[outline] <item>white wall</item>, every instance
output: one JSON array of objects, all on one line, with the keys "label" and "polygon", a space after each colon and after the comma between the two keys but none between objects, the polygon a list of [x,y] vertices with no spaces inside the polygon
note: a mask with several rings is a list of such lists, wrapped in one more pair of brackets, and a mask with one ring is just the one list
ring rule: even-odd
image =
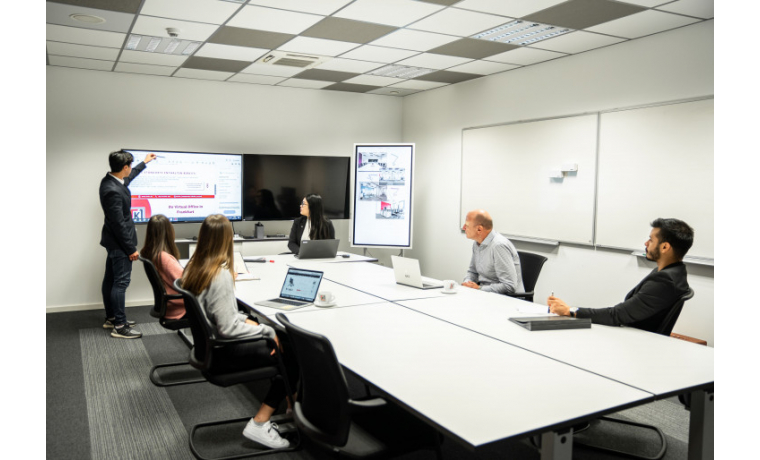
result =
[{"label": "white wall", "polygon": [[[461,154],[461,133],[463,128],[566,115],[703,96],[713,95],[713,22],[709,21],[626,43],[414,95],[404,98],[404,141],[416,143],[414,249],[408,256],[421,259],[423,273],[432,277],[461,279],[466,271],[471,252],[471,243],[459,230]],[[536,288],[536,301],[543,302],[552,291],[572,305],[598,307],[614,305],[654,267],[623,252],[563,245],[553,250],[545,246],[517,243],[518,248],[541,253],[548,257]],[[712,267],[688,265],[689,283],[697,293],[687,304],[673,331],[713,342],[713,315],[714,280]],[[519,189],[504,197],[505,201],[520,200]],[[641,187],[657,187],[642,177]],[[642,249],[647,235],[641,234]],[[512,216],[517,219],[531,216]]]},{"label": "white wall", "polygon": [[[103,217],[98,198],[98,184],[108,170],[107,153],[120,148],[241,153],[292,154],[350,156],[354,142],[400,142],[402,132],[402,100],[398,98],[348,93],[112,73],[47,66],[46,233],[46,303],[48,311],[71,309],[102,308],[100,289],[105,263],[105,251],[99,244]],[[144,305],[152,302],[152,295],[140,263],[133,265],[132,283],[127,292],[127,305]],[[176,227],[179,236],[196,235],[200,224],[181,224]],[[348,242],[348,221],[336,221],[337,237]],[[269,227],[267,231],[290,232],[288,222]],[[144,226],[138,226],[138,247],[142,246]],[[237,231],[249,223],[235,225]]]}]

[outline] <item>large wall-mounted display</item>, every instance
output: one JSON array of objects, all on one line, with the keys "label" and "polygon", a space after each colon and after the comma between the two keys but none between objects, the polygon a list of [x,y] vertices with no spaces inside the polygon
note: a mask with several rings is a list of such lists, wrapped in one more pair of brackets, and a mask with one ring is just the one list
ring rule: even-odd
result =
[{"label": "large wall-mounted display", "polygon": [[353,247],[391,247],[412,249],[412,215],[414,144],[355,144],[352,169],[354,181],[353,194],[353,210],[351,241]]},{"label": "large wall-mounted display", "polygon": [[243,208],[241,188],[242,180],[242,155],[124,149],[134,156],[133,167],[142,161],[148,153],[155,153],[157,157],[129,186],[132,198],[132,212],[133,220],[138,223],[146,223],[154,214],[162,214],[174,222],[199,222],[211,214],[222,214],[231,220],[241,220]]}]

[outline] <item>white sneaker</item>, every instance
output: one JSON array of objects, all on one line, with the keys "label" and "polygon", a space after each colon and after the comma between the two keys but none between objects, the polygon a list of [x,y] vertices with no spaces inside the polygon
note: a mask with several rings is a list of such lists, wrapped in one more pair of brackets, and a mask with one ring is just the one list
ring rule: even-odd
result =
[{"label": "white sneaker", "polygon": [[271,448],[285,448],[290,446],[289,441],[281,437],[276,424],[269,421],[265,422],[262,426],[257,426],[252,418],[246,426],[243,432],[243,434],[246,438]]}]

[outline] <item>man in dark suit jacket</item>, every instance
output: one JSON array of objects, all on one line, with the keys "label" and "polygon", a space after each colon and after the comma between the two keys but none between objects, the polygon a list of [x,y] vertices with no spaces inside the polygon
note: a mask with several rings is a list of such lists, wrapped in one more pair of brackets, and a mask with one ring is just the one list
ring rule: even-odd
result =
[{"label": "man in dark suit jacket", "polygon": [[647,259],[657,263],[657,267],[627,294],[624,301],[612,307],[595,309],[589,308],[572,308],[559,298],[551,296],[547,300],[551,312],[559,315],[583,318],[591,318],[592,323],[616,326],[625,325],[653,332],[657,331],[673,305],[681,296],[689,291],[686,268],[682,261],[693,242],[693,229],[684,222],[676,219],[664,219],[660,218],[651,223],[652,228],[649,239],[645,244]]},{"label": "man in dark suit jacket", "polygon": [[143,334],[131,329],[135,322],[127,321],[125,309],[125,293],[131,278],[132,262],[138,259],[137,238],[131,212],[131,192],[127,187],[131,181],[145,169],[147,163],[156,158],[155,154],[151,153],[146,156],[144,161],[132,168],[133,157],[131,153],[121,150],[109,154],[110,172],[101,180],[99,192],[101,205],[105,217],[101,235],[100,245],[106,248],[108,254],[102,288],[102,296],[107,318],[103,327],[112,329],[111,336],[119,338],[139,338]]}]

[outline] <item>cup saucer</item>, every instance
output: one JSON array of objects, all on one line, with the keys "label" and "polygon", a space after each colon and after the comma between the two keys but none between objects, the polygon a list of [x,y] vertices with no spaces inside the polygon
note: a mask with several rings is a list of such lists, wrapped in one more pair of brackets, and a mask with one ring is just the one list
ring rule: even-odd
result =
[{"label": "cup saucer", "polygon": [[450,290],[442,289],[441,292],[445,294],[456,294],[457,291],[454,289]]},{"label": "cup saucer", "polygon": [[329,303],[324,303],[320,302],[317,300],[316,300],[313,302],[315,306],[319,307],[323,307],[323,308],[335,306],[336,304],[335,302]]}]

